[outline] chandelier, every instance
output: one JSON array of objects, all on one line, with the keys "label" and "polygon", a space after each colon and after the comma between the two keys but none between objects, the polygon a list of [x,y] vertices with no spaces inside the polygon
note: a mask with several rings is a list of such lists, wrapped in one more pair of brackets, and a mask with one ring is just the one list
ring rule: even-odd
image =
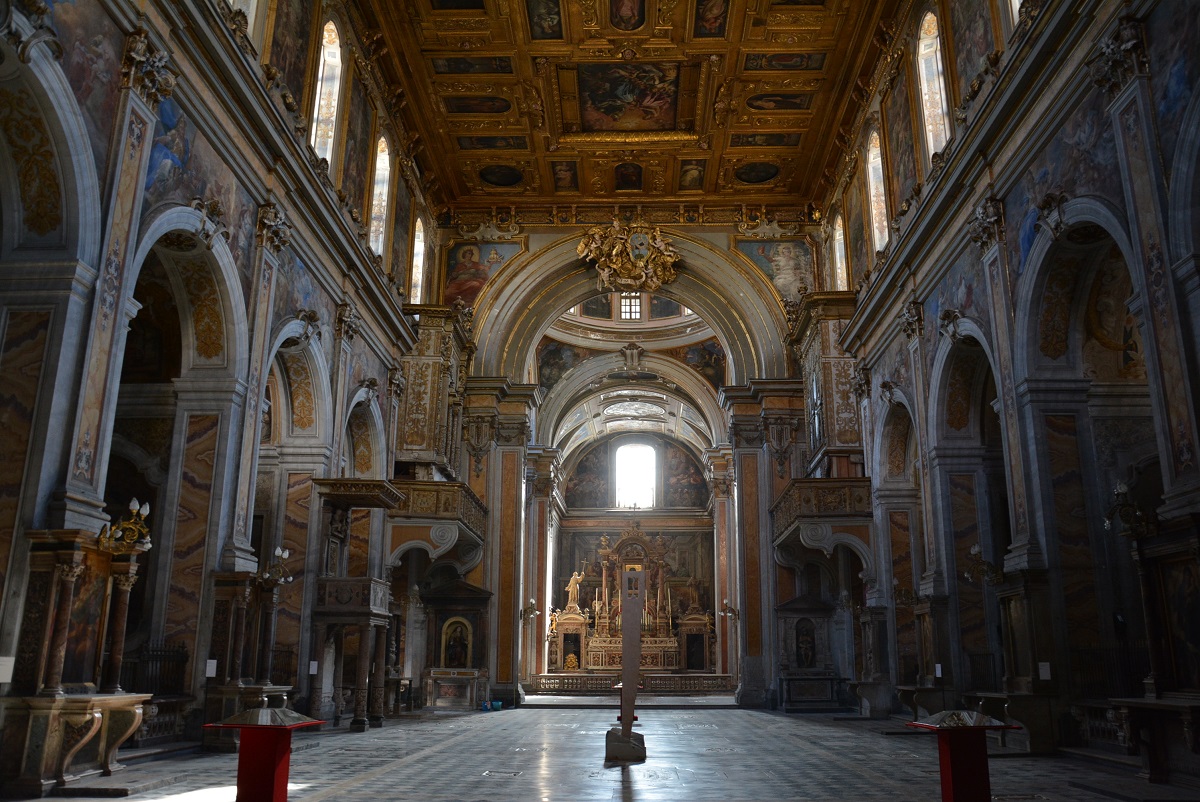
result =
[{"label": "chandelier", "polygon": [[598,288],[602,290],[629,292],[647,291],[653,292],[676,279],[675,263],[680,259],[679,255],[657,226],[651,226],[636,222],[624,226],[619,220],[614,220],[611,226],[598,226],[587,231],[577,247],[577,253],[581,258],[595,263],[598,274]]}]

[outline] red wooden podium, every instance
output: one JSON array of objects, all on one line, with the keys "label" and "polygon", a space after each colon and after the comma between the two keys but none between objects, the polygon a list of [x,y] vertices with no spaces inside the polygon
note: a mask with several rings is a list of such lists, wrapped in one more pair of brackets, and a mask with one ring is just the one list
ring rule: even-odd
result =
[{"label": "red wooden podium", "polygon": [[959,710],[942,711],[924,720],[909,722],[907,726],[936,732],[938,740],[942,802],[990,802],[991,798],[986,738],[987,730],[1020,729],[979,713]]},{"label": "red wooden podium", "polygon": [[247,710],[221,722],[203,725],[207,728],[226,728],[239,730],[239,748],[236,802],[286,802],[288,777],[290,768],[290,749],[293,730],[325,723],[281,707],[261,707]]}]

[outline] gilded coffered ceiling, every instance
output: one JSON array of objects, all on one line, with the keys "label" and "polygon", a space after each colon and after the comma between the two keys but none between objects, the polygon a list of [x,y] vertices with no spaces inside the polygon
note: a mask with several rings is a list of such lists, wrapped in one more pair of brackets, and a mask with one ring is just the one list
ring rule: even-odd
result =
[{"label": "gilded coffered ceiling", "polygon": [[401,114],[414,137],[414,152],[437,196],[458,208],[549,203],[564,205],[591,203],[681,204],[702,201],[802,206],[825,196],[839,156],[838,137],[857,110],[853,93],[876,62],[879,22],[895,3],[864,0],[405,0],[361,0],[365,10],[378,22],[388,72],[399,82]]}]

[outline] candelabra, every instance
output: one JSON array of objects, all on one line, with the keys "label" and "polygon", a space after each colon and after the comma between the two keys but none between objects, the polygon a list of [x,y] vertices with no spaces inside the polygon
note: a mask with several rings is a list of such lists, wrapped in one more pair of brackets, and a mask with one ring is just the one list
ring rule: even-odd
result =
[{"label": "candelabra", "polygon": [[1114,520],[1124,525],[1124,534],[1136,540],[1155,534],[1157,530],[1157,524],[1153,516],[1147,516],[1131,499],[1128,486],[1123,482],[1119,482],[1113,490],[1114,503],[1105,516],[1105,530],[1113,531]]},{"label": "candelabra", "polygon": [[724,599],[722,609],[718,611],[718,615],[728,617],[735,622],[739,619],[739,611],[735,608],[731,606],[728,599]]},{"label": "candelabra", "polygon": [[290,555],[290,550],[277,547],[274,551],[275,560],[257,573],[256,580],[260,585],[266,588],[272,588],[282,584],[290,584],[295,580],[283,563]]},{"label": "candelabra", "polygon": [[147,521],[151,506],[147,503],[140,504],[135,497],[129,503],[129,515],[112,527],[105,523],[98,535],[98,545],[101,550],[114,554],[127,554],[132,552],[149,550],[151,546]]},{"label": "candelabra", "polygon": [[522,622],[528,622],[533,620],[540,612],[536,607],[536,599],[530,598],[527,605],[525,607],[521,608],[519,612]]},{"label": "candelabra", "polygon": [[1004,580],[1004,571],[982,557],[982,549],[977,542],[970,548],[963,577],[967,582],[976,583],[984,579],[990,584],[994,584]]}]

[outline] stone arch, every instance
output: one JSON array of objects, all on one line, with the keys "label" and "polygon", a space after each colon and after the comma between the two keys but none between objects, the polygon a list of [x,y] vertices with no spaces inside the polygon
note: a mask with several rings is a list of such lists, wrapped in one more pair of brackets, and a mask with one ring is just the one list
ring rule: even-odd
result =
[{"label": "stone arch", "polygon": [[[122,305],[131,296],[139,274],[151,248],[174,240],[182,242],[186,236],[193,244],[193,249],[179,252],[188,254],[187,266],[177,278],[185,291],[191,313],[191,332],[184,335],[189,339],[192,367],[222,367],[234,378],[245,379],[249,361],[249,327],[239,274],[228,245],[222,237],[214,237],[207,248],[200,247],[197,237],[207,223],[203,213],[191,207],[173,206],[154,216],[142,229],[137,248],[122,287]],[[220,350],[220,358],[210,357],[218,346]]]},{"label": "stone arch", "polygon": [[[20,243],[57,247],[84,264],[97,264],[103,236],[101,190],[89,133],[72,89],[51,44],[36,45],[20,56],[7,41],[0,43],[0,92],[26,93],[28,101],[19,98],[3,99],[0,106],[9,108],[9,115],[0,115],[0,134],[16,116],[32,111],[33,129],[44,137],[40,145],[28,140],[29,125],[24,127],[24,173],[30,168],[43,177],[38,183],[44,188],[52,177],[56,191],[37,200],[43,213],[50,212],[59,222],[45,231],[30,230],[32,239],[17,239],[28,221],[22,222],[27,199],[16,182],[16,174],[0,171],[0,254],[7,255]],[[12,25],[19,36],[27,37],[34,32],[21,13],[12,13]],[[80,277],[87,287],[95,282],[95,276]],[[10,155],[4,162],[11,165],[18,163]],[[1,137],[0,149],[6,146],[7,135]]]},{"label": "stone arch", "polygon": [[[728,257],[707,241],[674,231],[668,232],[684,263],[678,279],[657,293],[684,303],[709,324],[727,353],[729,384],[741,384],[751,378],[786,377],[789,367],[782,334],[787,328],[783,309],[768,279],[750,267]],[[576,257],[577,234],[554,241],[532,255],[504,266],[491,278],[479,296],[475,320],[479,350],[475,356],[476,375],[502,375],[517,380],[526,373],[532,351],[559,314],[596,293],[595,272]]]},{"label": "stone arch", "polygon": [[[548,395],[539,412],[535,434],[535,442],[553,443],[556,432],[564,416],[572,410],[589,390],[592,383],[608,374],[624,368],[623,356],[619,351],[589,359],[569,371]],[[644,354],[641,363],[645,370],[657,373],[675,383],[682,392],[672,392],[663,387],[653,388],[646,386],[641,388],[674,395],[695,405],[709,427],[712,439],[708,446],[724,440],[724,417],[713,389],[700,375],[670,358],[655,354]]]},{"label": "stone arch", "polygon": [[[1048,223],[1042,223],[1027,256],[1025,274],[1018,284],[1014,299],[1015,313],[1015,333],[1028,334],[1037,331],[1051,273],[1054,267],[1056,247],[1064,234],[1074,228],[1089,224],[1098,226],[1110,237],[1119,249],[1127,266],[1135,264],[1133,248],[1120,213],[1108,202],[1097,198],[1079,198],[1065,202],[1059,213],[1058,223],[1060,227],[1057,234]],[[1020,339],[1026,347],[1016,349],[1014,355],[1014,381],[1019,382],[1033,374],[1039,361],[1037,354],[1038,344],[1036,337],[1028,336]],[[1144,293],[1140,278],[1130,270],[1136,297],[1143,298]]]},{"label": "stone arch", "polygon": [[[995,367],[996,361],[984,330],[971,318],[960,318],[957,322],[957,337],[941,336],[931,375],[927,430],[930,434],[931,446],[939,445],[947,439],[947,426],[965,436],[979,434],[979,419],[974,410],[961,408],[965,390],[967,401],[981,388],[984,381],[989,378],[996,388],[1001,385]],[[955,404],[954,415],[958,416],[948,421],[943,413],[949,404]],[[964,349],[980,349],[973,359],[964,353]],[[975,363],[968,365],[967,358]]]},{"label": "stone arch", "polygon": [[351,396],[350,409],[345,424],[346,430],[345,447],[350,458],[346,468],[347,474],[362,478],[385,478],[385,426],[378,406],[368,388],[360,388]]},{"label": "stone arch", "polygon": [[[281,394],[273,403],[287,414],[273,416],[273,421],[279,421],[279,431],[294,437],[297,433],[306,438],[318,438],[322,442],[329,442],[332,432],[333,404],[328,377],[329,373],[323,350],[312,338],[313,334],[304,321],[293,318],[278,327],[272,341],[267,362],[279,371]],[[295,400],[302,402],[301,419],[296,420]],[[300,397],[293,396],[292,381],[296,381]],[[266,381],[258,392],[265,392]]]}]

